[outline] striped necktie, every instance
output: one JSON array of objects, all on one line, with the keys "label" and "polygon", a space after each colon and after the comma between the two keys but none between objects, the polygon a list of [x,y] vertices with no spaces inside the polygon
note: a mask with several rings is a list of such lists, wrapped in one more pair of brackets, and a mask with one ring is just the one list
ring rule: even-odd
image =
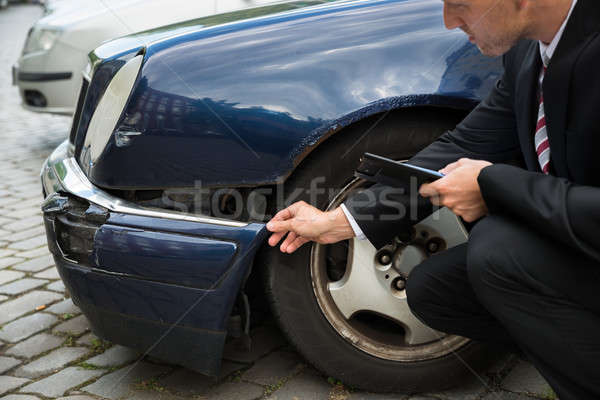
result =
[{"label": "striped necktie", "polygon": [[544,101],[542,85],[547,68],[545,65],[540,75],[539,84],[540,97],[538,116],[534,140],[535,147],[540,167],[544,174],[549,174],[550,149],[546,126],[546,122],[544,108]]}]

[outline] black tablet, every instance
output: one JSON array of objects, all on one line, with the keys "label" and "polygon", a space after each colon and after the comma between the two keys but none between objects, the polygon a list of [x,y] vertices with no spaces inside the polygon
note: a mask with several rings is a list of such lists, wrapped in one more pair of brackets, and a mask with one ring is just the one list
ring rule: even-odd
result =
[{"label": "black tablet", "polygon": [[380,183],[390,186],[407,188],[412,182],[416,182],[416,188],[418,188],[424,183],[432,182],[444,176],[445,175],[439,172],[400,162],[384,157],[369,153],[366,153],[362,156],[360,165],[355,172],[355,176],[362,178],[368,181]]}]

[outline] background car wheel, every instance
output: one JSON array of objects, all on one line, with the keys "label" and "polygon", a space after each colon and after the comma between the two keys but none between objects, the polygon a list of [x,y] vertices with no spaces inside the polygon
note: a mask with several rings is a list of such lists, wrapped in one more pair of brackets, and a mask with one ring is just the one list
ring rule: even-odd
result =
[{"label": "background car wheel", "polygon": [[[331,245],[306,244],[290,256],[282,254],[276,249],[264,249],[262,256],[266,290],[276,318],[290,341],[306,359],[327,376],[334,377],[353,387],[371,391],[393,391],[410,393],[443,389],[455,385],[471,373],[493,361],[498,354],[495,350],[464,338],[435,331],[421,323],[409,310],[404,289],[404,278],[410,269],[432,253],[466,240],[466,233],[456,216],[447,210],[441,210],[440,220],[428,219],[416,226],[413,242],[408,246],[392,242],[378,253],[368,241],[351,240]],[[299,167],[285,185],[288,193],[301,189],[301,195],[291,201],[310,200],[311,191],[316,204],[321,209],[337,207],[350,191],[366,183],[351,177],[360,157],[365,151],[405,160],[430,143],[446,129],[454,126],[461,117],[442,110],[433,115],[427,109],[391,114],[383,119],[374,118],[364,121],[333,137],[312,153]],[[315,197],[315,178],[319,178],[321,188],[334,188],[335,195],[332,199],[327,192]]]}]

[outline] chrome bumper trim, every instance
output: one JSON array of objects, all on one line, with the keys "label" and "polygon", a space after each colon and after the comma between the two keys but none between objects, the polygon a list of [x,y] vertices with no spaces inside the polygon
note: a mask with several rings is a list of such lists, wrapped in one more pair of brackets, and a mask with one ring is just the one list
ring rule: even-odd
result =
[{"label": "chrome bumper trim", "polygon": [[42,183],[46,196],[59,191],[64,191],[114,212],[133,215],[203,223],[217,225],[235,227],[243,227],[248,225],[247,223],[217,218],[197,216],[170,211],[156,210],[141,207],[136,204],[121,199],[111,195],[92,184],[83,172],[69,150],[69,143],[66,141],[57,147],[44,163],[41,172]]}]

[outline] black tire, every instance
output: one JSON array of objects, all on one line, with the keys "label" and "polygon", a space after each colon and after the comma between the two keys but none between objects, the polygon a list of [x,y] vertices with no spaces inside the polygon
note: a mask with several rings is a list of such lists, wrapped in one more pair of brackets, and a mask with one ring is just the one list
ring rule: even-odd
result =
[{"label": "black tire", "polygon": [[[478,370],[495,360],[499,353],[478,343],[468,341],[454,352],[439,358],[412,362],[392,361],[372,356],[352,345],[337,332],[325,317],[316,298],[310,271],[311,244],[306,244],[291,255],[283,255],[278,250],[265,247],[261,254],[266,291],[276,319],[287,338],[306,359],[326,376],[333,377],[352,387],[370,391],[412,393],[444,389],[455,385],[471,374],[471,369]],[[300,197],[292,200],[308,200],[309,181],[316,176],[323,176],[327,179],[323,186],[341,189],[349,182],[362,154],[367,151],[397,159],[406,159],[430,143],[447,129],[455,126],[461,115],[442,110],[435,111],[420,109],[407,112],[394,113],[381,120],[369,134],[362,136],[381,116],[364,121],[331,138],[306,158],[285,185],[288,193],[297,188],[305,189]],[[315,205],[322,209],[326,208],[330,200],[325,194]]]}]

